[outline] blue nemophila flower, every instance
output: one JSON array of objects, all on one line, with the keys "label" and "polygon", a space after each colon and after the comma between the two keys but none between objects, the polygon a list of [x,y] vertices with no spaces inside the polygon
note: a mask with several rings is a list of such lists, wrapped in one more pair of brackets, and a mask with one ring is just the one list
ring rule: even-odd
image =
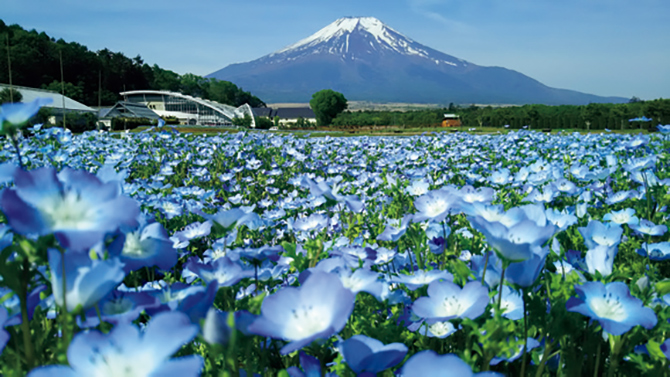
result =
[{"label": "blue nemophila flower", "polygon": [[606,204],[611,205],[618,203],[620,203],[630,198],[635,194],[634,193],[631,189],[631,191],[621,191],[610,194],[608,198],[605,201]]},{"label": "blue nemophila flower", "polygon": [[261,307],[261,315],[249,327],[249,331],[258,335],[279,339],[283,339],[290,342],[281,349],[281,354],[285,355],[301,348],[318,339],[326,339],[340,331],[345,325],[353,310],[356,295],[344,287],[337,276],[320,271],[313,271],[301,287],[286,287],[265,298]]},{"label": "blue nemophila flower", "polygon": [[606,285],[600,282],[587,282],[582,285],[574,286],[579,297],[571,297],[566,304],[567,311],[577,312],[599,321],[604,331],[615,336],[622,335],[638,324],[649,330],[657,324],[657,318],[653,310],[644,306],[641,300],[631,295],[628,286],[622,282],[613,282]]},{"label": "blue nemophila flower", "polygon": [[600,245],[610,247],[617,246],[621,241],[621,237],[623,233],[623,229],[620,225],[612,223],[604,224],[595,220],[593,220],[588,223],[587,227],[580,227],[578,229],[584,239],[584,242],[587,248],[592,249]]},{"label": "blue nemophila flower", "polygon": [[428,337],[433,337],[437,338],[442,339],[446,338],[459,330],[449,321],[438,321],[432,320],[430,321],[425,321],[423,325],[417,330],[419,333]]},{"label": "blue nemophila flower", "polygon": [[308,216],[296,219],[296,220],[289,224],[294,230],[303,232],[320,231],[324,228],[328,226],[329,220],[328,216],[321,214],[315,213]]},{"label": "blue nemophila flower", "polygon": [[[13,182],[15,173],[19,168],[15,163],[11,162],[6,162],[1,164],[0,165],[0,185],[1,185]],[[0,120],[1,123],[1,117]]]},{"label": "blue nemophila flower", "polygon": [[285,251],[281,245],[270,246],[266,245],[259,248],[239,248],[232,251],[236,253],[241,257],[251,261],[255,261],[260,262],[264,261],[268,259],[276,263],[280,258],[279,253]]},{"label": "blue nemophila flower", "polygon": [[206,286],[198,285],[190,285],[178,282],[170,285],[162,281],[147,283],[148,288],[144,288],[143,291],[158,299],[161,305],[157,306],[146,307],[147,314],[152,315],[164,311],[169,310],[173,311],[177,310],[187,314],[195,324],[205,316],[212,304],[218,288],[217,282],[213,282]]},{"label": "blue nemophila flower", "polygon": [[427,181],[426,181],[422,179],[418,180],[414,180],[405,190],[409,195],[414,196],[419,196],[424,194],[427,193],[430,185]]},{"label": "blue nemophila flower", "polygon": [[408,226],[413,216],[411,215],[405,215],[401,220],[395,219],[390,219],[387,223],[385,230],[380,234],[375,238],[380,241],[398,241],[406,232]]},{"label": "blue nemophila flower", "polygon": [[[484,282],[489,288],[493,289],[500,283],[502,271],[502,262],[494,252],[489,251],[482,255],[473,255],[470,260],[470,269],[474,274],[476,279],[481,281],[481,279],[484,274],[484,267],[486,266],[485,280]],[[486,257],[488,253],[488,262]]]},{"label": "blue nemophila flower", "polygon": [[[20,126],[29,121],[33,117],[35,116],[41,107],[52,102],[52,98],[38,98],[28,103],[5,103],[0,106],[1,119],[15,126]],[[3,130],[3,122],[0,122],[0,130]]]},{"label": "blue nemophila flower", "polygon": [[501,258],[511,262],[518,262],[526,260],[533,256],[533,249],[540,247],[554,235],[556,228],[552,223],[547,220],[543,207],[539,205],[529,205],[510,209],[500,220],[491,221],[481,216],[469,216],[468,219],[473,227],[486,236],[487,243],[492,247]]},{"label": "blue nemophila flower", "polygon": [[242,279],[254,276],[254,271],[245,269],[238,263],[231,260],[228,256],[217,259],[206,264],[200,263],[196,257],[191,257],[183,268],[194,273],[207,283],[214,281],[221,287],[227,287],[236,284]]},{"label": "blue nemophila flower", "polygon": [[[72,311],[81,305],[84,310],[90,308],[122,282],[125,276],[122,263],[116,258],[105,260],[92,260],[87,253],[69,252],[64,253],[65,262],[66,298],[67,310]],[[53,295],[57,305],[63,306],[63,260],[63,255],[55,249],[48,249],[48,255]]]},{"label": "blue nemophila flower", "polygon": [[570,226],[576,223],[578,220],[576,216],[564,210],[560,211],[550,208],[548,208],[545,212],[547,220],[553,224],[558,228],[558,231],[564,231]]},{"label": "blue nemophila flower", "polygon": [[637,249],[637,253],[643,256],[647,256],[648,253],[650,259],[656,261],[660,261],[670,259],[670,242],[660,242],[651,244],[643,243],[639,249]]},{"label": "blue nemophila flower", "polygon": [[401,343],[393,343],[385,345],[379,340],[362,335],[355,335],[350,338],[340,343],[338,348],[344,357],[345,362],[357,375],[364,372],[373,373],[379,373],[400,363],[408,352],[408,347]]},{"label": "blue nemophila flower", "polygon": [[619,211],[612,211],[608,213],[603,216],[603,220],[612,222],[621,225],[625,224],[629,225],[634,225],[639,223],[639,218],[635,216],[636,210],[631,208],[626,208]]},{"label": "blue nemophila flower", "polygon": [[[294,366],[287,368],[287,372],[290,377],[321,377],[321,365],[320,361],[316,358],[305,353],[302,350],[299,354],[299,358],[302,369]],[[325,376],[328,377],[334,377],[337,375],[334,373],[326,373]]]},{"label": "blue nemophila flower", "polygon": [[258,228],[262,223],[262,221],[258,215],[253,211],[253,207],[238,207],[228,210],[222,210],[213,215],[209,215],[199,210],[192,211],[213,222],[218,224],[225,228],[229,228],[235,225],[236,226],[246,225],[253,230]]},{"label": "blue nemophila flower", "polygon": [[404,284],[409,289],[413,291],[419,288],[435,281],[442,280],[453,281],[453,275],[445,270],[432,270],[428,271],[422,270],[417,270],[414,274],[410,275],[399,274],[390,280],[394,283]]},{"label": "blue nemophila flower", "polygon": [[204,237],[208,236],[210,233],[212,225],[212,222],[208,221],[203,222],[195,222],[186,226],[183,230],[176,232],[173,236],[182,242]]},{"label": "blue nemophila flower", "polygon": [[608,276],[612,273],[614,261],[619,249],[615,246],[598,245],[594,248],[588,250],[585,259],[586,266],[589,273],[594,275],[597,270],[603,277]]},{"label": "blue nemophila flower", "polygon": [[9,340],[10,336],[8,332],[4,330],[5,322],[7,321],[8,315],[8,314],[5,308],[0,306],[0,354],[1,354],[5,346]]},{"label": "blue nemophila flower", "polygon": [[[513,289],[508,286],[503,286],[501,301],[501,309],[504,309],[502,316],[509,319],[514,320],[518,320],[524,317],[524,313],[523,300],[520,293]],[[497,296],[491,299],[492,303],[497,303]]]},{"label": "blue nemophila flower", "polygon": [[[79,327],[95,327],[100,323],[99,319],[113,324],[126,323],[130,323],[138,318],[142,312],[147,308],[156,307],[161,304],[159,300],[145,292],[132,292],[113,291],[99,301],[97,310],[93,308],[88,310],[84,321],[83,322],[78,318]],[[98,316],[99,309],[100,319]]]},{"label": "blue nemophila flower", "polygon": [[643,219],[637,224],[633,224],[628,226],[632,229],[637,233],[642,235],[659,236],[664,235],[667,231],[667,225],[656,225],[652,222],[648,220]]},{"label": "blue nemophila flower", "polygon": [[161,270],[168,270],[174,266],[177,262],[178,257],[176,251],[173,247],[173,242],[169,239],[166,231],[160,223],[147,223],[143,221],[143,224],[136,230],[129,232],[118,237],[113,241],[108,250],[110,255],[119,257],[121,261],[125,264],[124,269],[127,273],[138,269],[144,267],[158,266]]},{"label": "blue nemophila flower", "polygon": [[536,247],[532,249],[532,257],[520,262],[510,263],[505,274],[505,279],[511,283],[523,287],[529,287],[533,285],[544,267],[546,258],[549,253],[548,247]]},{"label": "blue nemophila flower", "polygon": [[339,187],[335,186],[331,189],[326,181],[320,181],[318,183],[304,176],[302,184],[308,186],[312,195],[315,196],[323,196],[329,199],[342,203],[342,202],[353,212],[361,212],[364,208],[364,203],[355,195],[338,195]]},{"label": "blue nemophila flower", "polygon": [[78,171],[67,168],[57,174],[55,168],[45,167],[26,172],[20,169],[16,171],[14,179],[15,188],[4,190],[0,197],[0,207],[5,214],[11,227],[17,232],[24,235],[40,235],[55,234],[63,247],[76,251],[85,251],[104,239],[106,234],[116,231],[121,226],[135,227],[138,223],[139,204],[133,199],[120,195],[119,187],[114,183],[103,183],[95,176],[85,171]]},{"label": "blue nemophila flower", "polygon": [[184,314],[176,312],[158,314],[150,321],[142,332],[133,324],[122,324],[115,326],[109,334],[103,334],[97,331],[84,332],[76,335],[69,346],[67,354],[69,365],[53,365],[36,368],[27,375],[31,377],[85,377],[96,376],[103,377],[126,376],[140,377],[163,376],[198,376],[203,366],[203,358],[197,354],[174,359],[170,359],[171,355],[196,336],[199,327],[192,324]]},{"label": "blue nemophila flower", "polygon": [[427,220],[432,220],[436,222],[442,222],[450,212],[458,207],[461,200],[459,196],[448,187],[440,189],[431,191],[417,198],[414,202],[415,207],[417,211],[413,218],[412,222],[421,222]]},{"label": "blue nemophila flower", "polygon": [[[667,339],[660,345],[660,349],[666,357],[666,358],[670,360],[670,338],[668,339]],[[669,130],[670,132],[670,125],[667,126]]]},{"label": "blue nemophila flower", "polygon": [[381,296],[385,295],[388,290],[387,284],[379,279],[379,273],[364,268],[360,268],[352,272],[349,268],[345,267],[344,268],[336,269],[335,273],[339,276],[343,286],[351,290],[355,295],[359,292],[366,292],[372,295],[380,301],[384,300]]},{"label": "blue nemophila flower", "polygon": [[462,289],[457,285],[451,282],[445,281],[434,281],[428,287],[428,297],[421,297],[416,300],[412,306],[412,310],[418,317],[431,320],[438,320],[443,321],[458,318],[468,318],[473,319],[478,317],[483,314],[487,305],[489,300],[488,289],[476,281],[467,283]]},{"label": "blue nemophila flower", "polygon": [[401,375],[405,377],[447,376],[470,377],[490,377],[503,376],[495,372],[484,372],[473,374],[471,367],[464,361],[454,354],[450,354],[440,355],[431,350],[425,350],[415,354],[403,365]]}]

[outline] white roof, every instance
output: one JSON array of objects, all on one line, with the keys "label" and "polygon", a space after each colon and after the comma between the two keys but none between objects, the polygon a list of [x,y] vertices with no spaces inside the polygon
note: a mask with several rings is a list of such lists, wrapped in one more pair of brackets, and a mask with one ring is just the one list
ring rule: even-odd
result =
[{"label": "white roof", "polygon": [[[43,89],[38,89],[12,85],[12,88],[18,91],[22,96],[22,102],[30,102],[38,98],[48,98],[53,99],[51,103],[44,106],[49,108],[60,109],[64,108],[67,110],[76,111],[97,112],[96,110],[72,99],[55,92]],[[7,88],[9,88],[9,84],[0,84],[0,90]]]}]

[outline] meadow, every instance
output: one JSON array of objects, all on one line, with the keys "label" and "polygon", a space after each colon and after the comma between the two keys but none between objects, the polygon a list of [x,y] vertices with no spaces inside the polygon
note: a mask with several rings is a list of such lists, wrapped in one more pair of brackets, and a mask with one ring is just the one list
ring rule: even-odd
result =
[{"label": "meadow", "polygon": [[369,135],[341,137],[268,132],[192,133],[153,128],[121,133],[90,131],[77,136],[64,129],[23,125],[40,109],[38,103],[2,105],[0,168],[0,369],[3,376],[329,376],[601,376],[667,376],[670,353],[670,246],[668,228],[670,126],[661,126],[658,134],[510,132],[503,133],[433,132],[403,137]]}]

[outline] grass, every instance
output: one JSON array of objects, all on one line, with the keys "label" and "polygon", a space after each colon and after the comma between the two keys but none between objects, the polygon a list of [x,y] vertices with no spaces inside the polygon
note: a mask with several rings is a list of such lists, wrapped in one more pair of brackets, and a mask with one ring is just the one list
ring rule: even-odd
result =
[{"label": "grass", "polygon": [[[270,132],[274,134],[285,135],[309,135],[309,137],[323,137],[327,136],[336,137],[359,136],[411,136],[434,132],[441,133],[449,133],[464,132],[472,134],[483,134],[506,133],[511,129],[492,127],[473,128],[463,127],[452,127],[448,128],[438,127],[414,128],[398,128],[389,127],[389,128],[378,130],[341,130],[339,129],[330,131],[318,130],[284,130],[274,131],[252,130],[243,130],[249,132]],[[187,133],[211,135],[223,133],[236,133],[242,131],[242,129],[227,127],[203,126],[176,126],[175,129],[181,133]],[[550,134],[569,133],[578,132],[581,134],[594,134],[607,133],[603,130],[563,129],[561,130],[552,130]],[[611,133],[624,134],[635,134],[639,133],[648,134],[650,131],[643,129],[627,129],[625,130],[612,130]],[[144,126],[128,131],[134,133],[145,131],[151,127]],[[125,132],[123,131],[113,131],[116,132]]]}]

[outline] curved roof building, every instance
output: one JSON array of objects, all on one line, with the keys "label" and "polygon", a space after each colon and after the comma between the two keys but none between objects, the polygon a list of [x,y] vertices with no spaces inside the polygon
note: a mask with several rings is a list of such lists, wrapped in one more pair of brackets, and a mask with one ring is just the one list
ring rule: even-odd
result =
[{"label": "curved roof building", "polygon": [[212,101],[175,92],[154,90],[136,90],[123,92],[119,93],[124,97],[124,101],[134,103],[140,103],[145,105],[156,113],[162,117],[172,116],[180,120],[181,123],[192,125],[231,125],[233,118],[243,117],[248,114],[252,120],[251,128],[255,128],[255,123],[251,107],[247,103],[237,108],[231,106]]}]

